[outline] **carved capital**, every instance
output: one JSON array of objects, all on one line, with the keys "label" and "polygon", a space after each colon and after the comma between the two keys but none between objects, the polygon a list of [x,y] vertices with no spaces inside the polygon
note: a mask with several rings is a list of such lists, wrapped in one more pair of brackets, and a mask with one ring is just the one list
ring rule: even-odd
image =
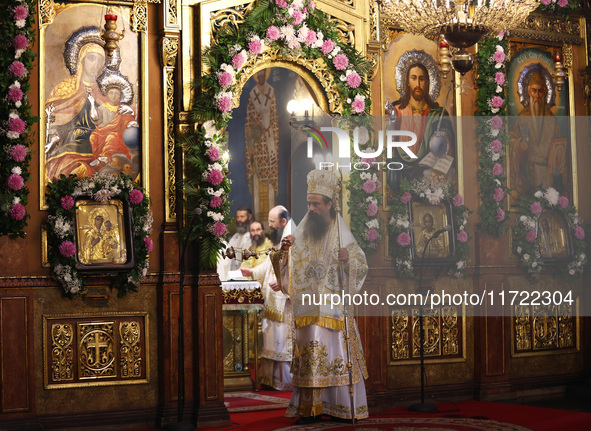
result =
[{"label": "carved capital", "polygon": [[165,36],[160,40],[161,56],[161,63],[163,67],[169,67],[174,68],[176,63],[177,56],[179,47],[178,37]]}]

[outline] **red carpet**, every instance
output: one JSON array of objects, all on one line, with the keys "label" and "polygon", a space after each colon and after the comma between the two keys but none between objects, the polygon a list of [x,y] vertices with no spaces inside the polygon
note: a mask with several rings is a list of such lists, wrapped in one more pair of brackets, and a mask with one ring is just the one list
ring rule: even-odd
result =
[{"label": "red carpet", "polygon": [[226,393],[224,397],[224,402],[227,408],[230,413],[236,413],[269,410],[285,409],[288,405],[291,396],[291,392],[270,391],[261,391],[257,392],[246,392]]},{"label": "red carpet", "polygon": [[[438,413],[413,413],[408,411],[406,407],[389,410],[370,415],[369,419],[361,421],[355,426],[332,422],[327,419],[313,425],[295,426],[295,419],[284,417],[285,409],[238,413],[231,413],[230,417],[233,424],[225,427],[211,428],[198,428],[198,430],[221,431],[227,430],[284,431],[316,430],[339,431],[351,430],[362,431],[527,431],[584,431],[591,430],[591,414],[579,412],[482,401],[465,401],[454,404],[450,403],[437,404]],[[265,395],[272,394],[285,397],[288,393],[265,392]]]},{"label": "red carpet", "polygon": [[294,426],[295,419],[283,417],[285,410],[278,410],[231,414],[232,426],[208,429],[212,431],[218,431],[234,429],[260,431],[280,430],[284,431],[317,430],[341,431],[354,429],[358,431],[471,431],[528,431],[585,431],[591,429],[591,414],[569,411],[481,401],[467,401],[454,404],[448,403],[437,404],[440,413],[409,413],[406,407],[384,411],[377,414],[371,414],[369,419],[361,421],[354,428],[350,425],[334,423],[326,419],[319,423],[305,426]]}]

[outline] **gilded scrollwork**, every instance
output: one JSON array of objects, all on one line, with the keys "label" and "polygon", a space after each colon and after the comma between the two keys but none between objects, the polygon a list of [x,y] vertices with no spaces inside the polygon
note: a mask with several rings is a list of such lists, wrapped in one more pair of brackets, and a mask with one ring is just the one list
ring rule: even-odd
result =
[{"label": "gilded scrollwork", "polygon": [[257,2],[252,2],[243,4],[232,7],[224,8],[210,13],[210,17],[212,41],[215,41],[215,36],[220,30],[229,28],[237,28],[240,24],[244,23],[247,16],[253,9],[256,3]]},{"label": "gilded scrollwork", "polygon": [[[423,311],[424,355],[426,356],[441,355],[441,327],[439,317],[439,309],[431,309],[433,310]],[[420,343],[420,315],[419,310],[413,308],[413,357],[419,357]]]},{"label": "gilded scrollwork", "polygon": [[563,304],[558,307],[558,330],[559,336],[558,340],[559,348],[571,348],[575,347],[575,339],[576,341],[575,332],[575,321],[573,314],[572,307],[567,304]]},{"label": "gilded scrollwork", "polygon": [[251,57],[244,66],[242,72],[237,80],[236,87],[240,91],[235,91],[233,99],[233,107],[239,106],[241,91],[247,81],[256,71],[261,69],[261,65],[267,65],[272,68],[273,63],[289,63],[301,66],[309,71],[316,79],[325,92],[328,103],[328,108],[331,113],[342,113],[344,107],[341,105],[338,91],[335,85],[333,85],[333,74],[326,66],[323,58],[314,59],[308,58],[304,52],[291,52],[288,56],[278,48],[268,48],[261,54],[255,57]]},{"label": "gilded scrollwork", "polygon": [[517,305],[515,308],[515,336],[516,342],[515,346],[517,352],[530,350],[532,346],[531,329],[530,310],[528,306]]},{"label": "gilded scrollwork", "polygon": [[380,26],[379,30],[380,34],[380,39],[381,47],[384,52],[388,50],[392,41],[404,33],[391,19],[380,19]]},{"label": "gilded scrollwork", "polygon": [[567,69],[572,69],[573,65],[573,54],[572,45],[570,44],[564,44],[562,51],[563,52],[564,66]]},{"label": "gilded scrollwork", "polygon": [[103,322],[101,323],[78,324],[78,366],[80,379],[112,377],[116,377],[115,360],[114,322]]},{"label": "gilded scrollwork", "polygon": [[459,353],[459,340],[458,317],[457,308],[452,306],[442,307],[441,315],[442,317],[441,331],[442,353],[444,355],[454,355]]},{"label": "gilded scrollwork", "polygon": [[327,19],[335,25],[336,29],[339,33],[339,38],[342,43],[352,46],[355,46],[355,26],[352,24],[340,18],[333,16],[327,14]]},{"label": "gilded scrollwork", "polygon": [[178,10],[179,12],[179,4],[180,0],[166,0],[166,11],[167,9],[166,18],[166,26],[177,26],[180,20]]},{"label": "gilded scrollwork", "polygon": [[148,27],[147,20],[147,3],[140,0],[135,0],[133,6],[133,10],[131,18],[132,24],[132,30],[137,33],[142,32],[146,32]]},{"label": "gilded scrollwork", "polygon": [[52,23],[56,15],[56,13],[53,0],[39,0],[39,27],[42,28]]},{"label": "gilded scrollwork", "polygon": [[120,374],[122,378],[136,378],[141,376],[142,367],[141,348],[141,328],[139,322],[135,321],[129,322],[121,322],[119,327],[120,347]]},{"label": "gilded scrollwork", "polygon": [[567,20],[559,17],[537,14],[532,14],[528,16],[523,25],[516,29],[511,30],[511,37],[550,42],[581,44],[584,42],[581,36],[581,25],[579,19]]},{"label": "gilded scrollwork", "polygon": [[369,4],[370,36],[370,41],[379,41],[379,10],[377,2],[371,1],[370,0]]},{"label": "gilded scrollwork", "polygon": [[391,360],[409,359],[408,330],[409,318],[406,310],[398,309],[391,311]]},{"label": "gilded scrollwork", "polygon": [[558,321],[554,307],[550,307],[534,306],[533,328],[534,332],[534,350],[542,349],[555,348],[558,346]]},{"label": "gilded scrollwork", "polygon": [[51,327],[51,335],[52,343],[51,358],[52,380],[56,382],[73,380],[73,348],[72,344],[74,335],[73,332],[73,328],[71,324],[53,324]]},{"label": "gilded scrollwork", "polygon": [[232,303],[245,304],[262,303],[264,299],[260,289],[253,290],[233,289],[231,290],[222,290],[222,295],[223,303],[228,304]]}]

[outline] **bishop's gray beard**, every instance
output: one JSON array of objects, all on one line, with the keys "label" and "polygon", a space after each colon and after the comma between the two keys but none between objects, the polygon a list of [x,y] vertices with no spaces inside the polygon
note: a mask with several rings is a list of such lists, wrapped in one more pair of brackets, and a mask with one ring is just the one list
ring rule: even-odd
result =
[{"label": "bishop's gray beard", "polygon": [[531,108],[532,116],[531,121],[533,138],[535,142],[539,141],[540,136],[542,132],[544,119],[545,109],[545,101],[539,102],[530,101],[532,109]]},{"label": "bishop's gray beard", "polygon": [[282,236],[283,238],[284,227],[282,227],[275,229],[271,228],[271,233],[270,231],[269,237],[273,244],[273,245],[277,245],[281,242]]},{"label": "bishop's gray beard", "polygon": [[330,221],[325,219],[319,215],[309,210],[307,221],[303,231],[305,236],[309,237],[313,240],[318,240],[323,238],[327,233]]}]

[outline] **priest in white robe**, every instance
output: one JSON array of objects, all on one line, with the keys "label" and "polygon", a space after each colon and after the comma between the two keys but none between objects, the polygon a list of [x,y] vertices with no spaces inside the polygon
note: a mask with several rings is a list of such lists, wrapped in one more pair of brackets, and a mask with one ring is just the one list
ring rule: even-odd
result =
[{"label": "priest in white robe", "polygon": [[[335,420],[347,421],[368,418],[368,409],[364,381],[368,377],[366,365],[356,323],[353,317],[346,319],[343,304],[318,301],[326,295],[346,293],[353,295],[361,290],[368,268],[365,255],[341,217],[334,211],[339,184],[336,174],[329,171],[314,170],[309,173],[307,179],[307,198],[308,212],[294,233],[291,259],[292,303],[296,333],[292,367],[294,391],[285,416],[301,418],[295,424],[307,424],[319,421],[322,415],[329,415]],[[352,405],[349,390],[351,377],[354,391]],[[345,328],[349,335],[349,346],[345,341]],[[350,376],[347,364],[350,359],[352,366]]]},{"label": "priest in white robe", "polygon": [[[289,268],[287,264],[289,257],[289,249],[281,251],[280,247],[281,241],[291,236],[293,223],[290,219],[289,213],[284,206],[276,206],[269,213],[269,225],[271,232],[270,237],[276,250],[261,264],[251,270],[241,268],[243,275],[250,276],[261,283],[264,300],[264,306],[262,322],[263,345],[261,354],[260,383],[277,390],[292,390],[292,375],[290,371],[293,351],[293,335],[294,331],[290,300]],[[276,273],[281,273],[281,277],[277,278]]]}]

